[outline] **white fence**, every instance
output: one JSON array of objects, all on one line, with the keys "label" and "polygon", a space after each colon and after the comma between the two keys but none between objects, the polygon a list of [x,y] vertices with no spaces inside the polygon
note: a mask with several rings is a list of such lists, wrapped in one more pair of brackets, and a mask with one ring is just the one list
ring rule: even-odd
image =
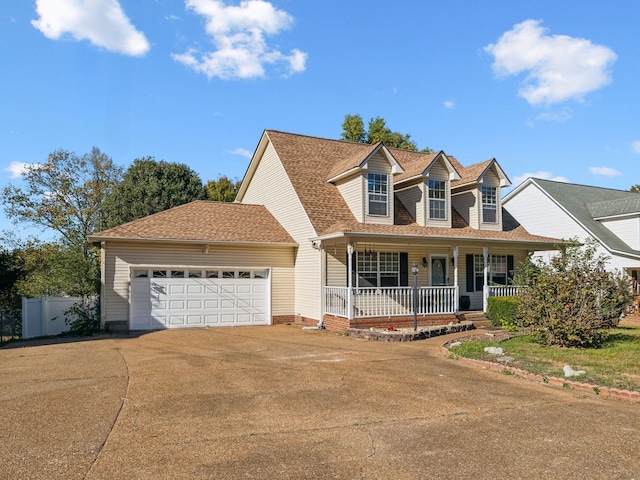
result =
[{"label": "white fence", "polygon": [[81,297],[44,297],[40,298],[22,298],[22,338],[32,338],[36,337],[57,335],[61,333],[69,331],[70,327],[65,322],[65,312],[75,303],[82,301]]}]

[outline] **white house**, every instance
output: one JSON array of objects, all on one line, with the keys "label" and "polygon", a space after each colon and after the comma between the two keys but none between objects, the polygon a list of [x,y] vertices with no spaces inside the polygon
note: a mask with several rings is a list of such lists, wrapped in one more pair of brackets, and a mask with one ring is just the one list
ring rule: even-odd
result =
[{"label": "white house", "polygon": [[[634,281],[636,288],[640,270],[640,194],[634,192],[529,178],[506,196],[503,201],[504,207],[529,233],[567,239],[576,238],[583,243],[591,238],[598,242],[597,253],[611,257],[607,268],[626,272]],[[537,253],[541,255],[550,255],[549,251]]]}]

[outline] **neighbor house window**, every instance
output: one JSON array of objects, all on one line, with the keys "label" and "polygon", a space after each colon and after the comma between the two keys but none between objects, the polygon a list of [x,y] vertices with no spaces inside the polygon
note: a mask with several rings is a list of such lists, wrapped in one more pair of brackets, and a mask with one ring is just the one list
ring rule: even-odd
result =
[{"label": "neighbor house window", "polygon": [[428,184],[429,210],[429,219],[439,219],[443,220],[446,219],[446,182],[441,180],[435,180],[429,179]]},{"label": "neighbor house window", "polygon": [[368,214],[373,215],[386,216],[388,209],[388,182],[386,174],[372,173],[368,173]]},{"label": "neighbor house window", "polygon": [[487,186],[482,186],[481,193],[482,191],[482,221],[485,223],[497,223],[497,187]]},{"label": "neighbor house window", "polygon": [[389,252],[357,252],[357,287],[379,287],[400,286],[400,254]]}]

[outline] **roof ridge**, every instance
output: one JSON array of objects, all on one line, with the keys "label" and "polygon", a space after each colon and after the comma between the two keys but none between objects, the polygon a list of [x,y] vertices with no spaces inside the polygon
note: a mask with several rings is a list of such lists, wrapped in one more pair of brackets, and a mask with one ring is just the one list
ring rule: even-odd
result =
[{"label": "roof ridge", "polygon": [[[573,186],[589,188],[603,190],[612,191],[622,193],[627,193],[631,195],[636,194],[636,195],[639,193],[630,190],[614,189],[616,188],[588,185],[579,183],[558,181],[558,180],[545,179],[536,177],[529,177],[530,180],[556,184]],[[597,201],[593,203],[598,203]]]}]

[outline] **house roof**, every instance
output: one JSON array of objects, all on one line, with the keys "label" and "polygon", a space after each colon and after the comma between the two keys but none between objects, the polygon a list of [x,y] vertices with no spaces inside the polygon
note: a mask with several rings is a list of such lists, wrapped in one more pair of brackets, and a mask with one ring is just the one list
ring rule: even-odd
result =
[{"label": "house roof", "polygon": [[89,241],[94,242],[108,240],[131,240],[218,243],[278,244],[292,246],[298,245],[267,209],[263,206],[199,200],[173,208],[91,235]]},{"label": "house roof", "polygon": [[465,167],[461,165],[459,161],[454,157],[448,156],[448,158],[452,164],[460,174],[461,179],[452,181],[452,186],[453,188],[464,185],[477,183],[481,181],[486,172],[492,167],[495,167],[501,182],[501,186],[507,186],[511,184],[508,178],[499,165],[496,159],[494,158]]},{"label": "house roof", "polygon": [[534,178],[530,178],[506,197],[502,204],[507,204],[510,198],[528,185],[534,184],[580,224],[597,240],[610,250],[635,256],[640,255],[640,251],[633,249],[595,218],[609,217],[635,213],[640,213],[640,194],[634,192],[591,186],[580,185]]},{"label": "house roof", "polygon": [[[498,231],[476,230],[454,216],[453,228],[443,228],[425,227],[418,225],[408,212],[399,211],[395,225],[361,224],[356,219],[337,188],[326,180],[339,170],[356,165],[357,159],[365,159],[373,150],[372,145],[313,137],[270,130],[266,130],[265,134],[272,143],[293,186],[318,236],[334,235],[346,232],[376,233],[390,235],[433,237],[444,237],[506,241],[518,241],[551,244],[557,244],[560,240],[530,235],[522,226],[511,226],[509,230]],[[399,163],[406,172],[395,177],[405,176],[409,172],[423,172],[441,152],[430,154],[391,148],[387,149]],[[492,159],[470,169],[466,177],[470,178],[477,173],[480,177],[495,160]],[[455,159],[451,164],[459,175],[466,169]]]}]

